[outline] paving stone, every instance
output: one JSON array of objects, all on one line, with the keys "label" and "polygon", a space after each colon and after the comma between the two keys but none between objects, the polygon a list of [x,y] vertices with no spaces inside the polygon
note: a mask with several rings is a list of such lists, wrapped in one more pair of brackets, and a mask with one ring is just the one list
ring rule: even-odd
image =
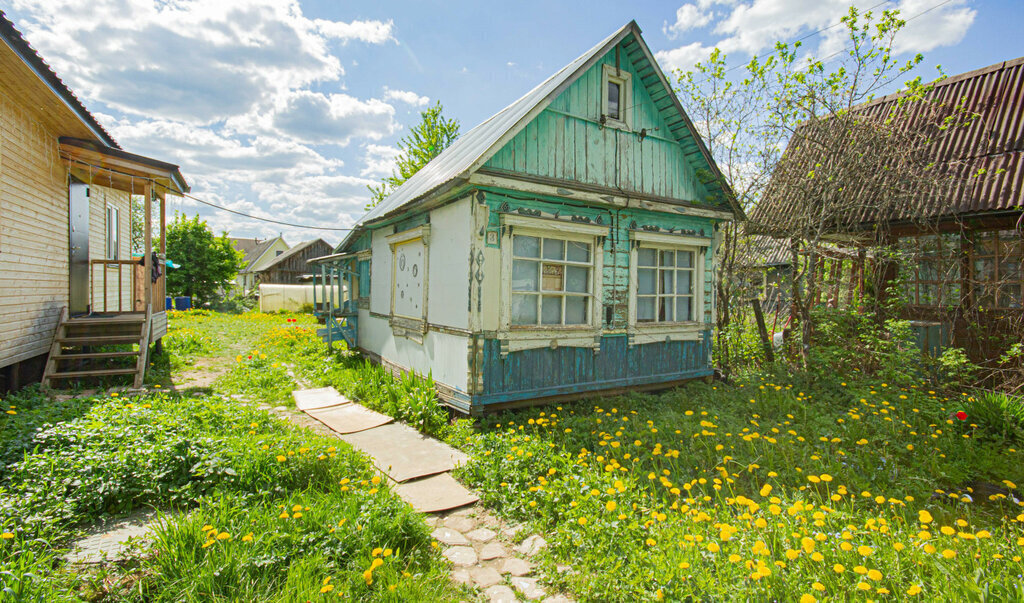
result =
[{"label": "paving stone", "polygon": [[451,546],[461,546],[468,545],[471,543],[459,532],[446,527],[442,527],[434,530],[431,534],[431,536],[443,544]]},{"label": "paving stone", "polygon": [[483,546],[478,553],[480,558],[485,561],[500,558],[507,557],[507,551],[499,542],[492,542]]},{"label": "paving stone", "polygon": [[468,546],[454,546],[444,550],[443,556],[457,566],[465,567],[472,566],[478,563],[478,556],[472,547]]},{"label": "paving stone", "polygon": [[503,535],[509,538],[515,538],[517,534],[523,530],[523,526],[518,524],[513,524],[504,527],[501,531]]},{"label": "paving stone", "polygon": [[521,559],[512,557],[505,560],[500,569],[500,573],[505,574],[510,574],[517,577],[527,575],[531,573],[533,567],[531,563]]},{"label": "paving stone", "polygon": [[470,586],[473,584],[473,580],[469,570],[464,568],[460,568],[451,572],[451,578],[454,582],[465,585]]},{"label": "paving stone", "polygon": [[561,574],[571,571],[571,566],[563,564],[557,564],[556,567],[556,571]]},{"label": "paving stone", "polygon": [[556,595],[550,596],[542,600],[542,603],[575,603],[574,600],[569,598],[564,595]]},{"label": "paving stone", "polygon": [[495,532],[487,528],[479,528],[465,534],[471,540],[483,543],[486,543],[494,539],[497,535]]},{"label": "paving stone", "polygon": [[436,516],[428,516],[424,518],[424,523],[430,527],[435,527],[440,523],[440,518]]},{"label": "paving stone", "polygon": [[500,585],[496,585],[486,589],[484,594],[487,596],[490,603],[509,603],[518,602],[519,600],[516,596],[514,591],[508,586],[502,584]]},{"label": "paving stone", "polygon": [[521,554],[532,557],[545,547],[547,544],[545,539],[538,535],[531,535],[524,540],[517,549]]},{"label": "paving stone", "polygon": [[444,526],[453,530],[464,533],[474,530],[477,524],[476,521],[466,516],[453,514],[445,518],[444,522]]},{"label": "paving stone", "polygon": [[492,568],[488,567],[475,567],[468,570],[474,583],[481,589],[486,589],[492,586],[499,584],[503,581],[501,574]]},{"label": "paving stone", "polygon": [[529,600],[534,600],[539,599],[545,596],[546,592],[539,584],[537,578],[514,577],[509,580],[513,586]]},{"label": "paving stone", "polygon": [[75,543],[73,549],[66,557],[70,562],[80,564],[93,564],[119,560],[127,549],[126,542],[133,540],[147,542],[151,539],[150,529],[157,523],[155,511],[146,509],[134,512],[130,515],[116,520],[100,521],[89,530],[89,535]]}]

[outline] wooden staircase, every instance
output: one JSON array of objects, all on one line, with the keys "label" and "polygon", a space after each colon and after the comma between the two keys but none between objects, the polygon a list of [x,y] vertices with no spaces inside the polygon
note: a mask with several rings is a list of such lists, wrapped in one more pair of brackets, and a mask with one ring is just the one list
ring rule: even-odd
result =
[{"label": "wooden staircase", "polygon": [[57,326],[42,381],[43,386],[54,388],[68,387],[78,380],[123,375],[134,375],[133,388],[141,388],[147,366],[151,319],[150,312],[103,314],[70,318],[65,307]]}]

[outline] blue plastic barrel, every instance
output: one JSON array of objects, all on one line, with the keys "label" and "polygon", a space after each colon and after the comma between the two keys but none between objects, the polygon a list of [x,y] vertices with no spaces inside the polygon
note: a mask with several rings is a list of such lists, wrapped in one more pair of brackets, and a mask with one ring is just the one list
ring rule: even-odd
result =
[{"label": "blue plastic barrel", "polygon": [[191,302],[191,297],[187,296],[180,297],[174,297],[174,305],[175,309],[181,311],[190,309],[192,305]]},{"label": "blue plastic barrel", "polygon": [[173,308],[173,299],[171,296],[167,296],[165,300],[165,309],[168,310],[172,310]]}]

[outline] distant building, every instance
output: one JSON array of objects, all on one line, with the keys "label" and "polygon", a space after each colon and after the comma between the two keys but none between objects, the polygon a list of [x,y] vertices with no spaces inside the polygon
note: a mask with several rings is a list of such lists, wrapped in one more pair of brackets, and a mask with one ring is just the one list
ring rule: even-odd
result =
[{"label": "distant building", "polygon": [[270,239],[246,238],[229,237],[234,248],[244,253],[244,265],[237,275],[236,282],[242,293],[248,293],[255,290],[257,283],[257,273],[267,266],[280,256],[289,250],[289,246],[281,235]]},{"label": "distant building", "polygon": [[313,268],[306,262],[310,259],[330,254],[332,250],[332,246],[320,238],[301,242],[288,250],[279,253],[274,251],[275,257],[269,259],[265,262],[258,262],[262,266],[255,270],[255,279],[257,284],[294,284],[311,283]]}]

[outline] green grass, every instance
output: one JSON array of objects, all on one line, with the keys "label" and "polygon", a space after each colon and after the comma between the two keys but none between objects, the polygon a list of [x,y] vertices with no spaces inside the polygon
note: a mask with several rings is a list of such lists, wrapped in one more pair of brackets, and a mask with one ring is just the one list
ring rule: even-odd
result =
[{"label": "green grass", "polygon": [[[460,597],[448,580],[446,569],[423,521],[378,478],[367,460],[341,441],[314,434],[225,395],[239,390],[257,400],[280,402],[294,385],[286,372],[273,370],[272,361],[251,345],[286,319],[264,316],[225,317],[193,311],[173,318],[170,333],[193,333],[169,348],[164,370],[175,371],[189,366],[191,358],[245,351],[245,357],[226,359],[233,367],[209,395],[184,397],[167,391],[130,398],[109,393],[60,403],[34,389],[4,399],[8,412],[0,418],[0,601],[74,600],[195,601],[225,600],[300,601],[345,597],[363,600],[451,600]],[[62,554],[85,526],[97,519],[143,507],[155,507],[166,512],[152,548],[143,548],[124,564],[89,575],[63,565]],[[264,378],[254,386],[233,380],[246,374]]]}]

